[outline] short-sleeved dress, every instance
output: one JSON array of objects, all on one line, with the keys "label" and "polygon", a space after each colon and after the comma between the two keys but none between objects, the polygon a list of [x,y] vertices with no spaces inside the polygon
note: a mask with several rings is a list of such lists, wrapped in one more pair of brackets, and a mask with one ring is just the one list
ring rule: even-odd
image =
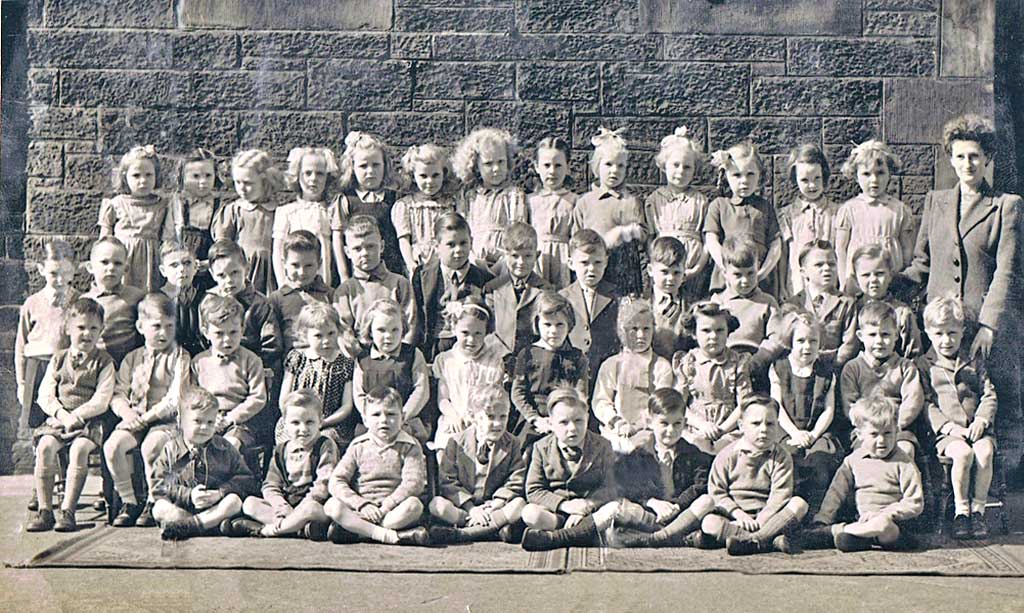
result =
[{"label": "short-sleeved dress", "polygon": [[256,290],[267,296],[279,287],[272,267],[272,231],[276,207],[270,202],[255,203],[240,199],[221,208],[213,223],[213,239],[227,238],[237,242],[245,254],[248,261],[247,278]]},{"label": "short-sleeved dress", "polygon": [[[303,350],[291,350],[285,358],[284,370],[292,375],[291,388],[283,391],[291,391],[310,388],[320,399],[323,404],[323,417],[326,418],[338,410],[342,402],[345,385],[353,380],[354,362],[340,353],[334,361],[329,362],[321,358],[309,358]],[[359,413],[353,408],[351,415],[343,422],[333,427],[324,428],[323,432],[335,440],[341,450],[354,438],[357,425],[361,423]],[[277,444],[284,442],[284,422],[282,416],[275,428],[275,440]]]},{"label": "short-sleeved dress", "polygon": [[887,195],[875,200],[861,194],[849,200],[840,207],[836,217],[836,227],[850,232],[850,237],[847,249],[847,270],[852,270],[852,256],[859,247],[877,243],[891,257],[894,271],[902,271],[909,262],[905,262],[901,239],[914,228],[912,213],[906,205],[897,199]]},{"label": "short-sleeved dress", "polygon": [[436,245],[434,233],[434,223],[443,214],[455,211],[455,202],[453,197],[443,194],[435,194],[432,198],[418,192],[399,199],[391,210],[392,223],[398,239],[407,238],[411,244],[413,259],[417,266],[422,266],[434,256]]},{"label": "short-sleeved dress", "polygon": [[815,240],[825,240],[835,246],[836,240],[836,218],[839,209],[838,205],[823,197],[817,202],[809,202],[798,196],[792,204],[778,211],[779,230],[784,246],[784,261],[788,265],[784,268],[779,268],[786,296],[796,295],[803,290],[803,282],[799,265],[799,254],[804,245]]},{"label": "short-sleeved dress", "polygon": [[557,290],[568,286],[571,281],[569,263],[570,250],[569,241],[575,229],[573,218],[577,195],[569,190],[564,188],[556,191],[543,189],[530,195],[527,200],[529,220],[538,233],[538,243],[539,255],[536,266],[537,273]]},{"label": "short-sleeved dress", "polygon": [[397,199],[395,190],[387,189],[361,193],[356,189],[349,189],[343,194],[331,223],[331,231],[343,232],[348,220],[357,215],[367,215],[375,219],[380,230],[383,244],[382,257],[389,271],[400,275],[407,276],[396,233],[392,220],[392,211]]},{"label": "short-sleeved dress", "polygon": [[[757,194],[743,199],[724,197],[717,197],[710,203],[703,233],[716,235],[723,244],[727,238],[736,238],[755,247],[758,268],[762,264],[772,242],[780,237],[777,214],[770,202]],[[712,273],[711,290],[716,291],[725,287],[724,272],[716,265]],[[772,295],[777,295],[776,287],[775,270],[759,284],[762,290]]]},{"label": "short-sleeved dress", "polygon": [[[578,198],[574,212],[574,222],[577,229],[589,228],[603,235],[615,227],[625,226],[635,223],[640,224],[647,232],[645,215],[640,200],[626,189],[618,190],[596,186]],[[647,277],[645,273],[646,263],[646,254],[643,248],[644,239],[623,243],[610,250],[606,269],[605,278],[618,287],[622,295],[644,295]]]},{"label": "short-sleeved dress", "polygon": [[[645,202],[645,213],[652,237],[669,236],[679,239],[686,249],[687,257],[685,266],[688,270],[698,263],[705,249],[703,231],[709,203],[707,197],[698,190],[691,188],[678,194],[667,186],[661,186],[649,195]],[[705,298],[710,280],[710,270],[706,267],[682,284],[682,292],[687,301],[691,303]]]},{"label": "short-sleeved dress", "polygon": [[321,242],[321,263],[320,274],[325,283],[331,287],[337,285],[334,273],[333,251],[331,241],[331,229],[332,209],[339,206],[339,200],[335,199],[330,202],[305,200],[300,197],[293,202],[279,207],[275,213],[271,236],[275,240],[284,241],[291,232],[302,230],[312,232]]},{"label": "short-sleeved dress", "polygon": [[127,251],[126,269],[123,282],[128,285],[136,286],[148,292],[156,291],[163,284],[159,269],[159,247],[167,214],[168,202],[162,197],[155,194],[141,198],[125,194],[101,201],[98,224],[104,234],[112,235],[125,244]]},{"label": "short-sleeved dress", "polygon": [[[463,418],[472,414],[469,398],[473,389],[487,385],[502,385],[506,376],[505,365],[506,350],[498,343],[487,342],[477,357],[469,357],[456,348],[443,352],[436,357],[433,364],[433,376],[446,385],[452,410]],[[443,449],[451,436],[461,430],[460,424],[450,424],[447,416],[442,413],[439,418],[434,440],[436,449]]]},{"label": "short-sleeved dress", "polygon": [[483,268],[491,268],[501,257],[500,241],[505,229],[514,221],[526,221],[528,217],[524,192],[515,185],[509,183],[499,188],[490,188],[482,186],[466,189],[462,194],[462,201],[459,207],[470,225],[473,243],[472,250],[474,258]]}]

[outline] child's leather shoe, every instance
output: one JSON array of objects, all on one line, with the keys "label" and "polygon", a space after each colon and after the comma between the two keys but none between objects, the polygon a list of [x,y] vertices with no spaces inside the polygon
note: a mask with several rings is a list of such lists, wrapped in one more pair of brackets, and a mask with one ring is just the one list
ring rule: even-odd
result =
[{"label": "child's leather shoe", "polygon": [[112,526],[117,527],[134,527],[143,510],[143,505],[136,503],[124,503],[120,512],[112,522]]},{"label": "child's leather shoe", "polygon": [[841,531],[835,535],[834,540],[835,547],[842,552],[853,552],[866,551],[871,549],[873,544],[873,539],[855,536]]},{"label": "child's leather shoe", "polygon": [[25,528],[26,532],[43,532],[48,531],[54,528],[55,523],[54,512],[50,509],[43,509],[34,513],[26,524]]},{"label": "child's leather shoe", "polygon": [[398,540],[398,545],[413,546],[428,546],[430,543],[430,536],[428,530],[422,526],[411,529],[397,532]]},{"label": "child's leather shoe", "polygon": [[970,521],[971,519],[972,536],[977,539],[987,539],[989,536],[989,531],[987,522],[983,514],[975,512],[971,514]]},{"label": "child's leather shoe", "polygon": [[198,517],[191,517],[186,519],[169,521],[163,524],[160,537],[164,540],[183,540],[202,535],[204,531]]},{"label": "child's leather shoe", "polygon": [[258,537],[261,533],[263,525],[253,520],[245,518],[229,518],[221,522],[219,531],[223,536],[232,537]]},{"label": "child's leather shoe", "polygon": [[146,502],[141,512],[136,521],[135,526],[138,527],[156,527],[158,524],[152,514],[153,502]]},{"label": "child's leather shoe", "polygon": [[952,533],[954,538],[961,540],[971,538],[972,534],[970,516],[959,514],[954,517],[952,523]]},{"label": "child's leather shoe", "polygon": [[56,512],[54,531],[59,532],[74,532],[78,530],[74,511],[66,509],[62,509]]}]

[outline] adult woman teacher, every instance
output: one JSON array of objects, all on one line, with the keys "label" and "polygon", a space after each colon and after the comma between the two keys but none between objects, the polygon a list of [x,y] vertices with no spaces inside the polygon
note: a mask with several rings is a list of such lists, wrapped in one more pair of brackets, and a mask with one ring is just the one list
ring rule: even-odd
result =
[{"label": "adult woman teacher", "polygon": [[971,357],[980,354],[988,359],[989,371],[999,398],[997,434],[1006,457],[1019,457],[1022,439],[1019,394],[1019,341],[1015,334],[1020,320],[1022,276],[1022,225],[1024,203],[1019,196],[995,192],[983,177],[996,146],[993,123],[976,115],[964,115],[948,122],[943,128],[943,145],[958,178],[958,185],[950,189],[930,191],[926,198],[913,260],[902,275],[919,284],[927,282],[926,291],[928,300],[945,296],[960,298],[976,325],[973,339],[969,338]]}]

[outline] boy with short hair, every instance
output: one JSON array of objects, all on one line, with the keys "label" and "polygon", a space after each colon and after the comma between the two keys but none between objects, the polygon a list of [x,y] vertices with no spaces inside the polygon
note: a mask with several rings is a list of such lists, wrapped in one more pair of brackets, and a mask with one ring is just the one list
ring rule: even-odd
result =
[{"label": "boy with short hair", "polygon": [[420,348],[428,362],[432,362],[437,355],[452,348],[455,342],[455,336],[448,318],[444,316],[446,305],[450,302],[460,302],[468,296],[483,297],[483,287],[495,277],[490,272],[470,261],[472,240],[469,225],[460,213],[448,212],[438,217],[434,224],[437,258],[417,267],[412,277],[412,288],[418,310],[418,319],[421,323],[416,344]]},{"label": "boy with short hair", "polygon": [[655,318],[655,326],[652,349],[659,356],[671,361],[677,351],[684,350],[689,348],[685,327],[688,309],[682,290],[687,253],[684,244],[674,237],[662,236],[654,240],[650,245],[647,272],[651,279],[651,302]]},{"label": "boy with short hair", "polygon": [[[813,527],[806,531],[801,540],[804,548],[835,548],[845,552],[869,550],[876,543],[885,549],[907,548],[913,544],[901,530],[899,524],[921,515],[924,506],[921,476],[913,460],[897,446],[897,409],[892,400],[877,395],[859,400],[851,408],[850,417],[857,432],[858,447],[845,459],[835,475],[818,512],[813,519]],[[857,516],[855,523],[833,523],[850,494],[854,494]]]},{"label": "boy with short hair", "polygon": [[329,489],[332,497],[325,505],[325,513],[337,524],[330,527],[331,539],[338,542],[345,538],[344,531],[384,544],[425,545],[429,544],[429,535],[425,527],[414,527],[420,520],[424,506],[419,499],[426,485],[425,458],[419,442],[403,430],[402,398],[394,388],[378,387],[367,394],[362,415],[367,432],[352,441],[330,478]]},{"label": "boy with short hair", "polygon": [[889,253],[876,243],[859,247],[854,252],[851,259],[854,274],[860,293],[856,304],[858,312],[868,300],[876,300],[886,303],[896,311],[898,336],[895,350],[900,356],[913,359],[922,352],[922,341],[914,311],[907,305],[894,297],[890,291],[890,286],[893,280],[892,259]]},{"label": "boy with short hair", "polygon": [[214,395],[220,408],[215,430],[238,450],[248,449],[269,438],[269,433],[256,431],[253,420],[267,405],[267,392],[263,365],[258,356],[241,346],[242,326],[242,306],[232,298],[212,294],[205,297],[199,309],[201,331],[211,347],[192,359],[193,379],[198,386]]},{"label": "boy with short hair", "polygon": [[161,524],[161,538],[168,540],[181,540],[202,535],[223,526],[242,511],[242,498],[255,489],[256,484],[252,474],[237,449],[216,433],[218,405],[216,399],[202,388],[188,387],[182,391],[178,419],[180,429],[163,447],[154,464],[153,473],[153,516]]},{"label": "boy with short hair", "polygon": [[746,555],[779,551],[792,554],[793,550],[786,533],[800,524],[809,507],[803,499],[794,495],[793,462],[788,452],[776,442],[779,408],[775,401],[763,395],[752,395],[740,405],[740,425],[742,436],[719,453],[712,464],[709,480],[709,492],[716,505],[715,513],[704,517],[701,530],[720,544],[724,544],[730,555]]},{"label": "boy with short hair", "polygon": [[293,348],[304,348],[306,341],[294,331],[294,323],[303,306],[314,301],[330,304],[332,300],[333,290],[324,283],[319,274],[321,253],[321,242],[316,236],[304,229],[289,234],[283,246],[285,260],[284,264],[286,278],[279,289],[270,294],[269,301],[275,313],[283,335],[283,348],[282,355],[286,355]]},{"label": "boy with short hair", "polygon": [[821,357],[832,360],[837,371],[857,355],[858,345],[856,331],[856,305],[853,298],[839,295],[836,283],[837,260],[834,247],[829,241],[815,240],[803,246],[798,259],[805,288],[790,298],[787,302],[815,315],[823,328],[821,347]]},{"label": "boy with short hair", "polygon": [[[189,379],[191,361],[187,352],[176,344],[174,335],[175,321],[175,305],[163,293],[151,293],[139,303],[137,328],[145,340],[144,346],[128,354],[119,366],[110,410],[121,420],[102,447],[114,486],[123,503],[122,512],[111,522],[114,527],[149,527],[157,525],[152,515],[153,489],[153,466],[163,447],[174,435],[181,388]],[[132,481],[133,463],[131,452],[138,447],[141,451],[150,497],[144,507],[138,503]]]},{"label": "boy with short hair", "polygon": [[93,278],[92,287],[83,296],[94,300],[105,310],[104,327],[98,347],[108,353],[113,359],[116,365],[120,365],[129,352],[139,347],[143,343],[136,324],[138,318],[137,307],[146,295],[142,289],[124,284],[123,278],[127,263],[127,249],[121,241],[111,235],[99,238],[91,247],[90,259],[86,266]]},{"label": "boy with short hair", "polygon": [[572,303],[576,316],[575,324],[569,335],[571,344],[584,352],[590,364],[589,381],[596,381],[600,365],[609,357],[619,352],[620,344],[616,331],[618,318],[619,296],[618,288],[604,277],[608,259],[606,244],[598,233],[590,229],[582,229],[575,233],[569,242],[570,256],[569,264],[576,277],[574,282],[558,292]]},{"label": "boy with short hair", "polygon": [[505,542],[514,542],[513,527],[518,524],[525,504],[524,493],[525,465],[521,448],[517,438],[506,430],[510,409],[509,396],[500,386],[487,385],[473,388],[469,397],[474,424],[449,439],[440,461],[439,488],[441,495],[433,498],[428,506],[431,515],[447,525],[431,527],[431,541],[435,543],[454,543],[488,539],[500,534]]},{"label": "boy with short hair", "polygon": [[161,245],[159,270],[166,283],[159,289],[174,302],[176,310],[176,342],[193,356],[201,352],[205,347],[204,339],[200,329],[199,314],[199,306],[205,294],[205,289],[195,285],[195,278],[198,266],[196,258],[190,248],[176,241],[164,241]]},{"label": "boy with short hair", "polygon": [[382,259],[382,235],[376,220],[369,215],[357,215],[349,220],[344,230],[344,251],[352,266],[351,275],[335,290],[334,305],[342,321],[351,329],[357,329],[363,313],[376,301],[382,299],[392,299],[400,305],[404,314],[406,332],[402,341],[410,345],[415,341],[417,325],[416,307],[410,282],[403,276],[388,270]]},{"label": "boy with short hair", "polygon": [[570,546],[594,545],[602,532],[611,526],[618,512],[612,473],[615,460],[611,444],[603,437],[587,430],[588,407],[574,388],[562,387],[553,391],[548,398],[550,433],[534,444],[526,481],[527,504],[522,513],[523,520],[528,527],[523,536],[522,547],[527,550],[546,550]]},{"label": "boy with short hair", "polygon": [[502,235],[500,246],[503,252],[504,270],[484,287],[485,298],[494,315],[496,337],[513,356],[532,343],[535,338],[531,305],[540,292],[552,289],[534,270],[539,251],[536,229],[521,221],[510,225]]}]

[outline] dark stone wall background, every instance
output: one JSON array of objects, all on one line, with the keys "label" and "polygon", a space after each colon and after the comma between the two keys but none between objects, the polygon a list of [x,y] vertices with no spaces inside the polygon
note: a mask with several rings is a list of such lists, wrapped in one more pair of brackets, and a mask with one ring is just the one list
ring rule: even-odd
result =
[{"label": "dark stone wall background", "polygon": [[[264,147],[283,159],[293,145],[322,144],[340,150],[345,133],[355,128],[379,133],[395,149],[429,140],[448,146],[474,127],[491,124],[509,128],[527,147],[549,131],[571,141],[576,188],[585,185],[589,140],[599,126],[624,127],[632,150],[630,181],[645,193],[660,182],[653,158],[659,138],[685,123],[711,151],[748,137],[758,144],[769,166],[764,189],[783,205],[794,193],[785,181],[784,153],[798,142],[823,144],[837,170],[853,142],[880,135],[894,145],[906,164],[892,191],[917,210],[927,190],[951,177],[935,144],[944,120],[969,109],[995,117],[993,52],[996,0],[800,0],[796,10],[768,0],[255,0],[240,3],[205,0],[31,0],[25,4],[27,59],[27,153],[24,205],[5,228],[7,268],[20,270],[22,258],[32,259],[48,236],[65,235],[83,254],[94,232],[99,200],[108,192],[109,168],[130,145],[151,143],[170,158],[201,145],[227,157],[241,147]],[[2,330],[13,330],[18,305],[35,282],[20,280],[3,293]],[[9,334],[0,381],[0,406],[14,419]],[[839,201],[855,193],[856,186],[836,174],[830,194]],[[11,448],[10,418],[0,420],[0,450]],[[528,157],[518,163],[518,182],[528,180]],[[0,472],[11,470],[12,460],[0,451]],[[709,170],[699,180],[710,187]]]}]

